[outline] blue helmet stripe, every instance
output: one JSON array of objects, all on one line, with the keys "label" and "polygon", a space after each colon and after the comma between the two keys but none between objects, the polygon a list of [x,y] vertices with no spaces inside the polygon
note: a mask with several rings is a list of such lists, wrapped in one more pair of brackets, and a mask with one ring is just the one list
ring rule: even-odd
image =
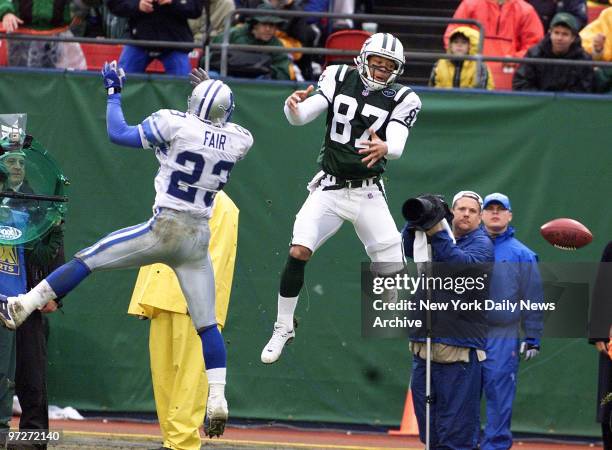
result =
[{"label": "blue helmet stripe", "polygon": [[212,106],[214,102],[215,98],[220,90],[223,86],[223,83],[220,82],[219,86],[218,86],[213,94],[212,93],[211,99],[208,105],[204,118],[206,120],[208,120],[209,114]]},{"label": "blue helmet stripe", "polygon": [[234,100],[233,93],[230,89],[230,108],[226,118],[226,122],[229,122],[233,113],[234,107]]},{"label": "blue helmet stripe", "polygon": [[210,83],[208,87],[204,93],[201,100],[199,105],[195,112],[195,115],[199,117],[201,113],[203,106],[204,103],[207,97],[207,95],[210,90],[215,83],[217,81],[213,81],[213,83]]}]

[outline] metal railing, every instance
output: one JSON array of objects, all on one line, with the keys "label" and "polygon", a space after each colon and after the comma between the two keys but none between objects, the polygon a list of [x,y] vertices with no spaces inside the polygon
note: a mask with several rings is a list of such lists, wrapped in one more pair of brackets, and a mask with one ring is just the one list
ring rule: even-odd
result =
[{"label": "metal railing", "polygon": [[[480,33],[477,49],[476,59],[477,63],[477,78],[480,74],[482,63],[480,57],[483,47],[484,27],[479,21],[471,19],[462,19],[416,16],[399,16],[379,14],[348,14],[324,12],[319,13],[299,11],[266,10],[264,14],[282,17],[324,18],[333,19],[347,19],[360,20],[379,23],[412,24],[458,24],[473,25],[477,27]],[[285,53],[291,53],[298,52],[308,54],[331,55],[357,55],[359,51],[303,47],[295,48],[263,46],[229,44],[232,14],[238,14],[248,16],[262,14],[261,10],[240,8],[224,18],[224,31],[221,46],[220,76],[227,76],[227,65],[228,53],[230,49],[250,51],[271,52],[271,49],[283,48]],[[207,65],[209,60],[210,50],[205,50]],[[405,56],[410,57],[414,54],[423,54],[417,53],[405,52]],[[435,60],[439,59],[441,54],[436,54]],[[210,48],[215,50],[215,45],[211,44]]]},{"label": "metal railing", "polygon": [[[220,73],[223,77],[227,76],[228,51],[235,50],[274,53],[296,53],[337,56],[354,56],[358,54],[359,50],[330,49],[319,47],[289,47],[258,45],[232,44],[228,42],[232,18],[236,14],[247,16],[261,14],[261,10],[240,8],[235,10],[225,18],[222,42],[206,45],[202,42],[183,42],[101,38],[67,37],[10,33],[0,33],[0,39],[58,42],[74,42],[90,44],[117,45],[136,45],[141,47],[183,50],[191,50],[201,47],[204,51],[206,69],[210,60],[210,52],[216,50],[221,52]],[[399,16],[372,14],[315,13],[300,11],[265,10],[265,14],[283,17],[298,17],[340,19],[347,18],[384,23],[417,24],[464,24],[476,26],[481,31],[476,55],[459,56],[441,52],[404,52],[405,57],[409,60],[435,61],[440,59],[476,61],[478,66],[477,77],[480,73],[480,68],[483,62],[498,62],[510,64],[534,64],[572,66],[588,66],[606,68],[612,68],[612,62],[594,61],[582,61],[562,59],[534,58],[523,58],[488,56],[482,55],[484,32],[482,24],[476,20],[444,18],[419,16]]]}]

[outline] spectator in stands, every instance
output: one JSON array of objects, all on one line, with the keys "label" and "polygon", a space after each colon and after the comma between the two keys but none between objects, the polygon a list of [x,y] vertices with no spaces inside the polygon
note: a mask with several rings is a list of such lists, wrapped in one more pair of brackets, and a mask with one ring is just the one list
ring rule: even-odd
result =
[{"label": "spectator in stands", "polygon": [[[529,63],[522,63],[516,73],[513,80],[513,90],[522,91],[529,91],[538,90],[543,91],[592,92],[594,85],[594,75],[593,68],[589,66],[558,65]],[[549,32],[537,45],[529,49],[526,57],[573,60],[584,61],[591,60],[590,56],[582,49],[577,20],[569,13],[558,13],[553,18]]]},{"label": "spectator in stands", "polygon": [[[284,22],[280,24],[276,35],[285,47],[316,47],[320,39],[321,32],[317,26],[310,23],[306,17],[286,17]],[[267,3],[276,9],[287,11],[304,11],[304,2],[301,0],[243,0],[246,7],[255,8],[264,3]],[[299,69],[304,79],[309,80],[313,80],[315,76],[312,65],[313,59],[312,55],[300,53],[293,53],[290,57]]]},{"label": "spectator in stands", "polygon": [[[17,32],[21,34],[30,34],[66,37],[72,37],[73,35],[69,28],[73,20],[71,16],[70,1],[41,0],[36,2],[19,0],[0,0],[0,20],[2,20],[2,26],[7,33]],[[86,70],[86,62],[80,44],[74,43],[16,40],[7,40],[8,48],[8,65],[13,66],[49,68],[57,68]]]},{"label": "spectator in stands", "polygon": [[[107,5],[111,13],[119,17],[127,17],[132,39],[139,40],[166,41],[193,43],[193,35],[186,19],[199,17],[203,11],[204,0],[183,0],[179,1],[167,0],[107,0]],[[188,75],[191,70],[188,54],[190,50],[184,50],[144,47],[133,45],[125,45],[119,60],[119,64],[127,73],[142,73],[151,62],[156,59],[163,63],[166,73],[178,75]]]},{"label": "spectator in stands", "polygon": [[[355,11],[355,0],[333,0],[332,13],[340,13],[349,15],[353,15]],[[344,19],[338,19],[334,20],[333,25],[333,30],[350,29],[354,28],[354,24],[351,18],[346,18]]]},{"label": "spectator in stands", "polygon": [[[269,53],[238,51],[231,51],[228,56],[228,75],[241,77],[283,80],[296,79],[291,61],[286,53]],[[239,24],[231,29],[229,39],[230,44],[239,44],[269,46],[283,46],[282,42],[276,37],[276,33],[284,20],[278,16],[267,14],[273,7],[268,4],[262,4],[258,6],[262,13],[248,19],[245,25]],[[211,69],[220,71],[219,54],[215,52],[211,58]],[[218,36],[212,41],[218,43],[222,42],[222,36]]]},{"label": "spectator in stands", "polygon": [[[477,78],[477,65],[476,61],[466,60],[458,60],[440,59],[435,64],[430,77],[429,85],[438,88],[471,88],[494,89],[494,84],[492,74],[486,63],[482,63],[481,70]],[[454,29],[451,33],[447,52],[451,55],[461,56],[472,55],[476,55],[480,33],[469,27],[465,26]]]},{"label": "spectator in stands", "polygon": [[586,0],[527,0],[534,8],[538,14],[543,25],[544,30],[548,30],[552,19],[557,12],[564,12],[572,14],[577,20],[579,28],[581,29],[587,24],[587,7]]},{"label": "spectator in stands", "polygon": [[[599,17],[586,26],[580,33],[584,50],[596,61],[612,62],[612,7],[604,9],[600,14]],[[608,68],[595,68],[595,90],[598,92],[609,92],[612,88],[612,69]]]},{"label": "spectator in stands", "polygon": [[190,27],[194,35],[195,42],[199,43],[205,41],[206,38],[212,38],[223,33],[224,28],[225,18],[235,10],[235,5],[234,0],[210,0],[209,10],[210,14],[210,30],[206,30],[206,7],[202,12],[201,17],[196,19],[190,19],[189,22]]},{"label": "spectator in stands", "polygon": [[[317,46],[321,33],[317,27],[308,23],[306,17],[289,17],[280,27],[277,36],[286,47],[313,47]],[[293,61],[299,68],[304,79],[309,80],[313,80],[312,55],[300,53],[292,55]],[[303,11],[302,0],[269,0],[269,3],[276,8],[287,11]]]},{"label": "spectator in stands", "polygon": [[[523,57],[527,50],[541,40],[544,35],[544,30],[535,9],[524,0],[463,0],[452,18],[459,19],[471,19],[478,20],[483,26],[485,32],[483,54],[487,56],[512,57],[519,58]],[[493,63],[489,63],[497,89],[511,89],[514,64]],[[444,38],[446,47],[452,31],[460,24],[451,24],[447,27]]]}]

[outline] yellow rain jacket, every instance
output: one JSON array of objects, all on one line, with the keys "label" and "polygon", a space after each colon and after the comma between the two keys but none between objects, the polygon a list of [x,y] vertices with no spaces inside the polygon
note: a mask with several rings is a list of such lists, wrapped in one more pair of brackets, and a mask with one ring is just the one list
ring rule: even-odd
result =
[{"label": "yellow rain jacket", "polygon": [[[435,64],[430,77],[429,85],[438,88],[469,88],[494,89],[494,83],[492,74],[486,63],[482,63],[480,82],[476,84],[476,75],[477,65],[476,61],[467,60],[461,61],[455,61],[444,59],[440,59]],[[464,35],[468,38],[470,44],[469,49],[469,55],[475,55],[477,52],[477,47],[480,34],[478,31],[466,26],[462,26],[455,29],[450,36],[451,41],[454,35],[460,33]],[[447,52],[450,54],[450,42]]]},{"label": "yellow rain jacket", "polygon": [[[157,413],[163,437],[163,446],[171,449],[186,450],[200,449],[201,441],[199,430],[203,423],[206,405],[208,385],[204,368],[202,345],[187,311],[187,306],[174,271],[169,267],[162,264],[154,264],[140,269],[128,311],[129,314],[151,319],[149,345],[152,380]],[[224,192],[219,192],[216,197],[210,222],[211,236],[209,249],[215,274],[216,312],[217,321],[221,329],[225,325],[232,283],[236,253],[238,228],[238,208]]]}]

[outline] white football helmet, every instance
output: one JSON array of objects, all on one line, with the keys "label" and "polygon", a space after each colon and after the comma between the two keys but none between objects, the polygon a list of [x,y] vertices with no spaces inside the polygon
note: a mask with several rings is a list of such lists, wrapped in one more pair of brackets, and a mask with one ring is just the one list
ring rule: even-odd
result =
[{"label": "white football helmet", "polygon": [[[394,83],[398,76],[403,73],[405,61],[403,46],[399,39],[388,33],[376,33],[368,38],[363,45],[359,54],[354,60],[359,72],[361,78],[368,88],[372,90],[380,90]],[[396,64],[396,68],[391,74],[385,83],[375,79],[369,66],[368,58],[373,55],[380,56],[391,60]]]},{"label": "white football helmet", "polygon": [[222,126],[229,121],[235,106],[232,90],[226,84],[219,80],[208,79],[198,84],[193,90],[188,100],[188,108],[187,112],[193,114],[201,120],[209,122],[217,126]]}]

